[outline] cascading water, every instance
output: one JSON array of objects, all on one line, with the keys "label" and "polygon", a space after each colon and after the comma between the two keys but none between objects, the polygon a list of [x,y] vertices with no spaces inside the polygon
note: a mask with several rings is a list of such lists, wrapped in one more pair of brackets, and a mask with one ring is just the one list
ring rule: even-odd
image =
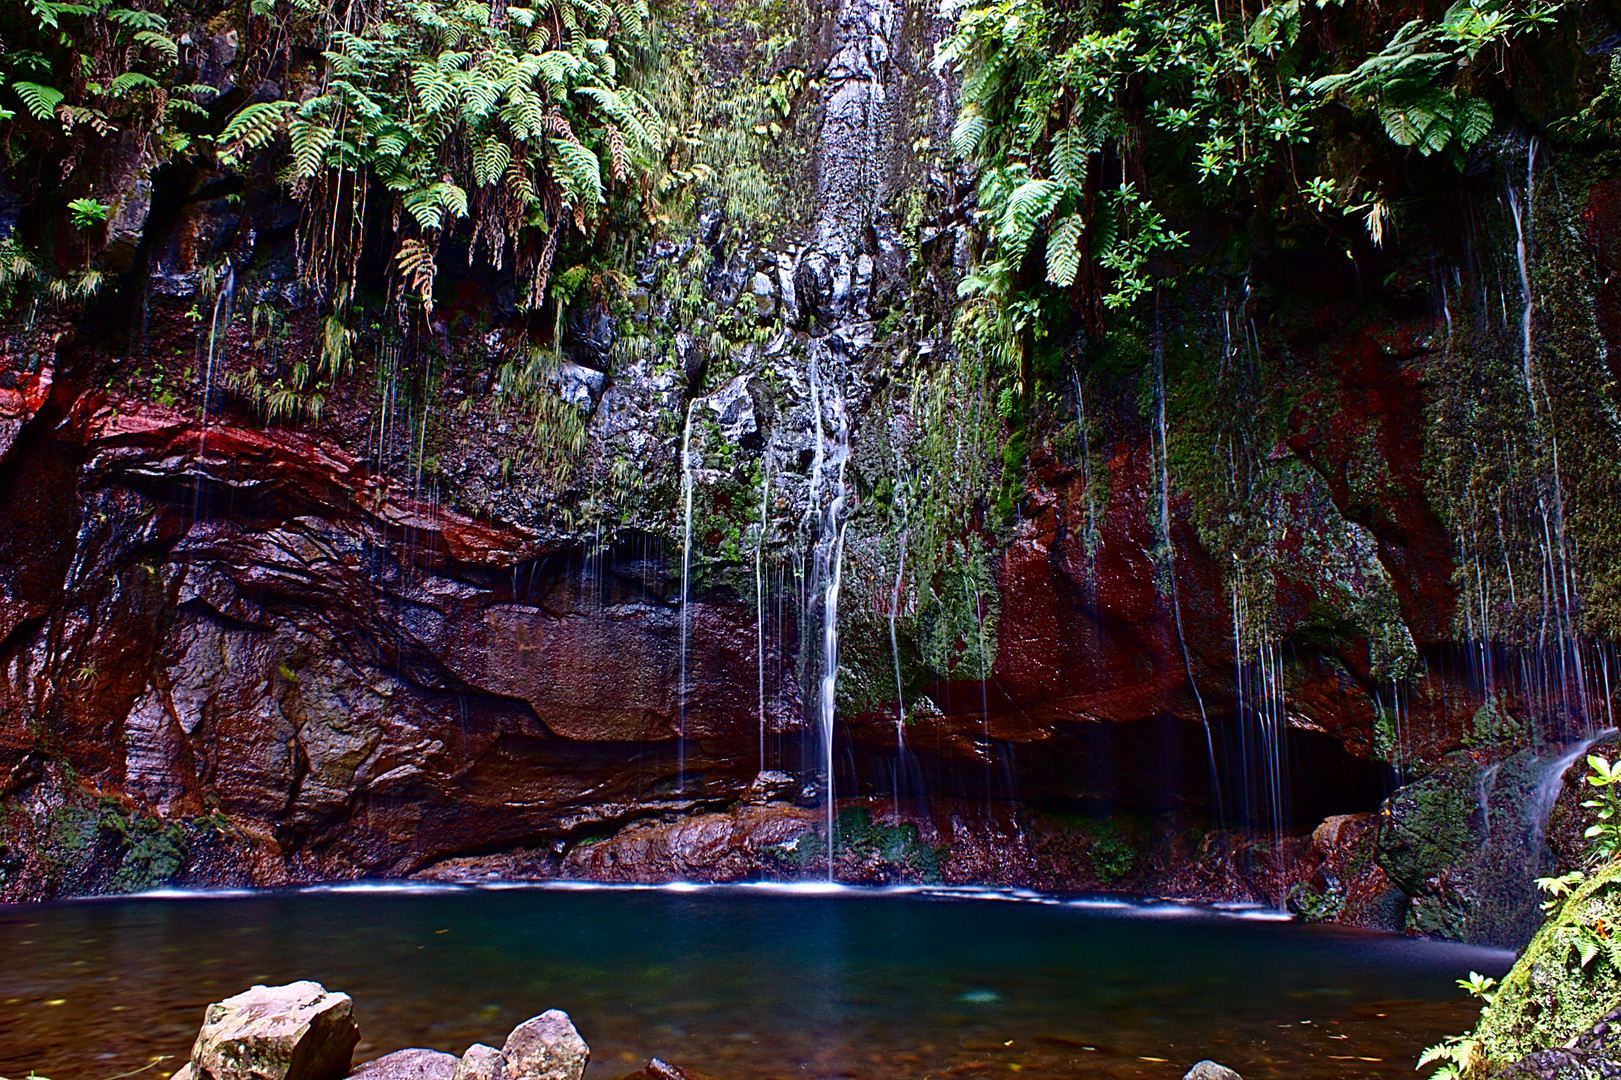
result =
[{"label": "cascading water", "polygon": [[766,744],[767,722],[766,689],[766,614],[763,564],[766,541],[769,528],[769,506],[772,476],[770,469],[771,458],[768,451],[764,457],[766,468],[762,483],[759,530],[755,556],[755,573],[759,722],[759,745],[758,749],[759,769],[762,774],[766,769]]},{"label": "cascading water", "polygon": [[689,600],[692,539],[693,497],[695,474],[691,451],[693,415],[699,399],[692,399],[687,407],[681,446],[683,514],[683,546],[679,605],[679,654],[677,768],[678,790],[684,792],[686,783],[687,689],[688,666]]},{"label": "cascading water", "polygon": [[232,260],[227,255],[223,264],[223,280],[215,278],[215,294],[211,313],[208,340],[197,454],[199,473],[196,501],[193,511],[194,516],[201,512],[202,476],[209,420],[209,412],[214,386],[214,370],[221,309],[224,307],[227,333],[231,317],[231,304],[234,294],[235,275]]},{"label": "cascading water", "polygon": [[[815,445],[807,515],[815,519],[811,575],[807,585],[808,599],[816,606],[820,621],[821,654],[815,676],[815,707],[824,765],[828,877],[834,877],[835,773],[834,745],[839,643],[838,606],[841,586],[848,493],[846,473],[850,450],[850,426],[842,388],[824,383],[820,350],[811,356],[807,368]],[[829,494],[825,508],[820,504],[825,485]]]},{"label": "cascading water", "polygon": [[1162,333],[1159,324],[1159,294],[1155,293],[1155,346],[1156,414],[1158,433],[1158,449],[1155,456],[1159,482],[1159,522],[1173,619],[1185,674],[1200,716],[1207,746],[1210,789],[1218,818],[1222,815],[1221,781],[1210,722],[1203,698],[1194,675],[1186,641],[1176,580],[1176,557],[1171,528],[1166,403]]}]

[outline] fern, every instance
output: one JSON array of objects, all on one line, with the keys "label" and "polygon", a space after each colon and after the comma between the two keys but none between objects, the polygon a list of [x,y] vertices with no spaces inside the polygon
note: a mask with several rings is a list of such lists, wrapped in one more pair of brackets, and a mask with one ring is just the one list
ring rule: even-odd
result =
[{"label": "fern", "polygon": [[308,179],[317,175],[325,164],[327,151],[333,140],[335,133],[332,128],[301,118],[293,120],[288,127],[292,158],[293,176],[298,179]]},{"label": "fern", "polygon": [[107,96],[112,97],[122,96],[138,89],[150,89],[159,87],[157,81],[148,75],[137,72],[127,72],[116,77],[107,84],[106,91]]},{"label": "fern", "polygon": [[556,143],[558,160],[562,167],[562,171],[558,178],[564,189],[571,197],[588,209],[593,209],[603,201],[603,190],[599,160],[593,152],[579,143],[567,141]]},{"label": "fern", "polygon": [[1080,265],[1081,255],[1080,242],[1085,230],[1084,219],[1079,215],[1069,215],[1058,222],[1051,231],[1046,243],[1047,281],[1062,288],[1067,288],[1074,284]]},{"label": "fern", "polygon": [[252,103],[233,115],[215,141],[223,148],[220,155],[222,162],[228,165],[238,164],[245,156],[262,148],[279,135],[285,125],[287,115],[294,103],[286,101]]},{"label": "fern", "polygon": [[437,273],[437,267],[431,251],[423,242],[413,239],[402,241],[396,257],[396,264],[400,274],[410,290],[423,302],[426,309],[431,313],[433,284]]},{"label": "fern", "polygon": [[473,162],[474,184],[478,187],[488,186],[498,181],[512,158],[508,146],[500,139],[494,135],[486,137],[474,151]]},{"label": "fern", "polygon": [[134,34],[132,40],[137,43],[145,45],[162,53],[169,64],[179,63],[179,47],[176,41],[167,34],[155,29],[143,29]]},{"label": "fern", "polygon": [[12,88],[27,110],[35,119],[43,122],[52,119],[58,106],[64,101],[65,95],[53,87],[21,80],[12,82]]},{"label": "fern", "polygon": [[960,160],[969,161],[977,159],[989,132],[989,124],[984,116],[974,112],[965,111],[954,126],[951,139],[953,151]]},{"label": "fern", "polygon": [[1053,210],[1064,190],[1062,186],[1054,181],[1043,179],[1029,179],[1018,185],[1008,199],[1006,211],[998,230],[998,240],[1014,258],[1022,257],[1037,226]]}]

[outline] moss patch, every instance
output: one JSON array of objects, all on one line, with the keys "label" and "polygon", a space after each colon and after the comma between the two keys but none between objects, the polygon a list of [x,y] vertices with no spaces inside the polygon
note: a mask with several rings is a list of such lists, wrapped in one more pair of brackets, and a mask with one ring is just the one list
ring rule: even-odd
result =
[{"label": "moss patch", "polygon": [[1512,1063],[1536,1050],[1559,1046],[1590,1027],[1621,1002],[1621,948],[1600,946],[1584,966],[1582,942],[1592,940],[1613,942],[1613,932],[1606,929],[1621,922],[1621,862],[1612,862],[1579,887],[1533,938],[1482,1015],[1475,1037],[1490,1069]]}]

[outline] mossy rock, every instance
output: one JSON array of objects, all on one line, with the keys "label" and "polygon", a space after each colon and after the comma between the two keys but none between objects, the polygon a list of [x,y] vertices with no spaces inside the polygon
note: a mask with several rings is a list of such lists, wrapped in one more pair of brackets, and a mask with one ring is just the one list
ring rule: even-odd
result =
[{"label": "mossy rock", "polygon": [[1619,948],[1601,949],[1584,967],[1579,942],[1587,934],[1613,935],[1613,931],[1594,929],[1621,925],[1621,862],[1616,860],[1584,882],[1538,932],[1505,978],[1493,1001],[1483,1012],[1474,1037],[1487,1064],[1486,1073],[1513,1063],[1538,1050],[1561,1046],[1621,1005],[1621,966],[1617,966]]},{"label": "mossy rock", "polygon": [[1375,858],[1390,880],[1415,901],[1408,916],[1409,926],[1427,935],[1462,941],[1476,900],[1470,880],[1458,871],[1486,841],[1479,814],[1480,766],[1465,753],[1451,755],[1430,775],[1397,791],[1387,802],[1379,834]]}]

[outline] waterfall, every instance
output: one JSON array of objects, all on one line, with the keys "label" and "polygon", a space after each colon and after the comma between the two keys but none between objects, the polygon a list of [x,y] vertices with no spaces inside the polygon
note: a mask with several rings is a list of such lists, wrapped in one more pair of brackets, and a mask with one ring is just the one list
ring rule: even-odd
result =
[{"label": "waterfall", "polygon": [[766,628],[765,595],[763,575],[763,558],[769,524],[769,500],[771,484],[770,459],[769,449],[764,456],[765,468],[762,484],[760,515],[760,530],[755,553],[755,575],[756,597],[759,724],[759,770],[763,773],[766,769],[766,741],[767,721],[766,698],[766,655],[765,642]]},{"label": "waterfall", "polygon": [[1538,413],[1533,385],[1531,364],[1532,348],[1532,321],[1534,302],[1528,268],[1528,245],[1526,233],[1527,220],[1534,226],[1533,209],[1535,168],[1538,144],[1537,138],[1533,135],[1528,143],[1524,210],[1511,184],[1507,186],[1507,194],[1516,234],[1516,254],[1523,299],[1521,322],[1521,355],[1524,383],[1534,422]]},{"label": "waterfall", "polygon": [[224,272],[223,283],[215,278],[215,295],[211,313],[197,454],[198,472],[196,499],[192,516],[199,516],[202,493],[202,473],[205,467],[204,461],[209,417],[209,410],[214,382],[214,365],[220,313],[223,304],[225,308],[227,334],[229,329],[231,300],[234,293],[234,267],[228,255],[224,261]]},{"label": "waterfall", "polygon": [[682,566],[679,605],[679,624],[678,741],[678,763],[677,776],[678,790],[685,792],[685,778],[689,614],[688,603],[689,599],[692,532],[694,472],[690,449],[693,414],[699,399],[694,399],[688,403],[683,431],[681,455],[684,516]]},{"label": "waterfall", "polygon": [[888,617],[888,625],[894,668],[896,691],[896,742],[898,758],[905,753],[905,702],[896,623],[899,610],[904,579],[908,530],[903,527],[898,539],[897,567]]},{"label": "waterfall", "polygon": [[1176,581],[1175,549],[1171,531],[1166,404],[1164,373],[1163,339],[1159,316],[1159,293],[1155,292],[1155,341],[1154,350],[1156,385],[1156,405],[1158,436],[1158,451],[1155,456],[1159,477],[1159,516],[1169,593],[1175,628],[1185,674],[1200,716],[1207,745],[1210,788],[1218,819],[1222,814],[1220,780],[1210,723],[1203,699],[1192,670],[1190,655],[1187,648]]},{"label": "waterfall", "polygon": [[[828,875],[831,880],[834,872],[835,771],[834,744],[839,638],[838,615],[848,496],[846,473],[850,450],[850,425],[842,390],[823,384],[819,355],[812,355],[808,364],[811,410],[813,414],[814,444],[808,515],[815,524],[811,573],[807,598],[820,609],[821,660],[815,681],[816,720],[818,724],[825,775]],[[831,493],[824,511],[820,500],[825,485]],[[829,433],[827,419],[833,421]],[[828,454],[829,437],[833,446]]]}]

